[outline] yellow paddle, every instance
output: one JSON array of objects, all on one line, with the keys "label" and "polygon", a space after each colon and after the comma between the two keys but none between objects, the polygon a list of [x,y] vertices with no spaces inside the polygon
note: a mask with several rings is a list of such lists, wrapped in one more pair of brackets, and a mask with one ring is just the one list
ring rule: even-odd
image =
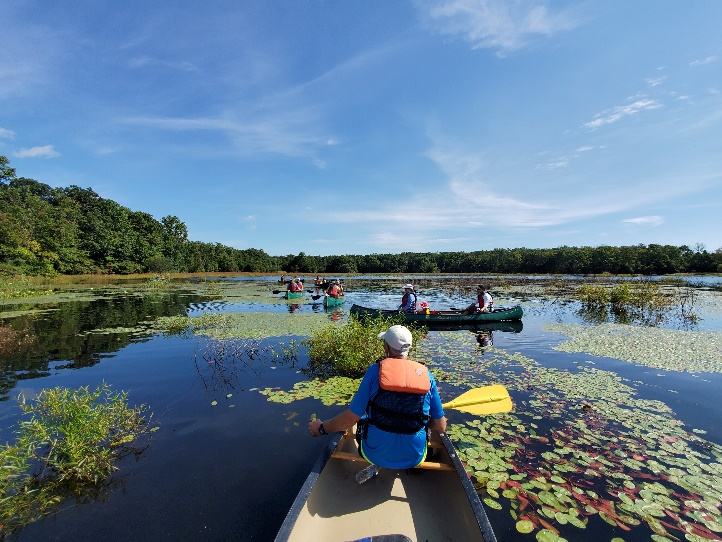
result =
[{"label": "yellow paddle", "polygon": [[442,405],[445,408],[450,408],[477,415],[489,414],[507,412],[511,410],[513,406],[507,389],[501,385],[492,385],[469,390],[458,397]]}]

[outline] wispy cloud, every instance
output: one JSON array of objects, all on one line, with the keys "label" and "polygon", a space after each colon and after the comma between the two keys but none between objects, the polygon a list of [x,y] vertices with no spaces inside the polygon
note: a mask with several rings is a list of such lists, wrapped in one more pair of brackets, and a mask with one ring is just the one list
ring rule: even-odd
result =
[{"label": "wispy cloud", "polygon": [[0,138],[9,139],[14,139],[15,135],[15,133],[11,130],[0,127]]},{"label": "wispy cloud", "polygon": [[26,149],[21,149],[18,151],[13,152],[13,156],[19,158],[53,158],[58,157],[61,155],[54,149],[53,145],[47,145],[45,146],[39,146]]},{"label": "wispy cloud", "polygon": [[198,67],[187,61],[167,61],[148,56],[138,56],[140,57],[135,57],[128,60],[128,66],[131,68],[141,68],[149,66],[160,66],[182,71],[197,71]]},{"label": "wispy cloud", "polygon": [[718,57],[716,56],[710,56],[700,60],[695,60],[691,62],[690,63],[691,66],[697,66],[704,65],[712,63],[716,61]]},{"label": "wispy cloud", "polygon": [[650,78],[646,79],[646,83],[651,87],[653,87],[657,86],[661,84],[666,80],[666,76],[662,76],[664,77],[655,78],[655,79]]},{"label": "wispy cloud", "polygon": [[647,216],[625,219],[621,222],[655,227],[659,226],[664,223],[664,219],[662,217],[655,215]]},{"label": "wispy cloud", "polygon": [[638,113],[645,110],[651,110],[663,107],[657,100],[648,99],[638,99],[632,103],[626,105],[618,106],[608,109],[596,115],[593,120],[584,124],[583,127],[588,128],[593,130],[605,125],[611,124],[624,118]]},{"label": "wispy cloud", "polygon": [[250,110],[213,117],[181,118],[167,117],[129,117],[121,119],[121,123],[173,131],[196,131],[200,130],[217,131],[225,135],[231,143],[233,153],[244,157],[268,154],[275,154],[298,157],[309,157],[318,168],[325,166],[314,154],[316,150],[327,146],[328,137],[315,133],[320,122],[319,115],[313,107],[304,107],[299,105],[296,109],[288,108],[261,110]]},{"label": "wispy cloud", "polygon": [[473,49],[490,48],[506,51],[512,51],[524,47],[534,38],[540,36],[548,36],[575,28],[579,23],[568,11],[551,12],[546,6],[546,2],[526,2],[518,0],[443,0],[432,5],[419,1],[416,4],[429,27],[442,34],[458,36],[470,43]]}]

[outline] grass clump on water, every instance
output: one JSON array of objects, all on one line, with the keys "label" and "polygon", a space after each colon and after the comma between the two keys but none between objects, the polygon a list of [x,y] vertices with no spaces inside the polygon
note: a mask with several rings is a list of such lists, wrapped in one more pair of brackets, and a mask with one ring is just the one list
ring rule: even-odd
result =
[{"label": "grass clump on water", "polygon": [[426,333],[426,328],[416,327],[405,322],[405,317],[401,316],[392,318],[359,318],[352,316],[342,325],[329,325],[313,332],[312,336],[303,342],[308,346],[309,362],[307,371],[313,376],[323,378],[338,376],[357,378],[361,376],[371,364],[384,355],[383,341],[378,338],[379,334],[387,330],[390,326],[398,324],[404,325],[411,331],[415,346]]},{"label": "grass clump on water", "polygon": [[19,405],[26,418],[20,422],[15,443],[0,446],[0,539],[48,513],[67,495],[80,497],[100,488],[116,468],[113,462],[125,454],[142,452],[130,445],[140,437],[156,429],[148,429],[148,421],[144,416],[147,406],[131,408],[127,403],[127,393],[112,391],[106,383],[92,391],[85,387],[74,390],[59,387],[43,390],[34,401],[27,401],[23,395],[19,396]]}]

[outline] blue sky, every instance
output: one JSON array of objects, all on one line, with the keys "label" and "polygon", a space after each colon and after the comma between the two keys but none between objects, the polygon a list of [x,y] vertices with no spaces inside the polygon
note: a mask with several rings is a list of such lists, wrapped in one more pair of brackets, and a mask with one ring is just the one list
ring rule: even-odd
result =
[{"label": "blue sky", "polygon": [[493,248],[665,244],[722,248],[722,2],[654,0],[524,1],[500,0],[372,1],[202,1],[4,0],[0,38],[0,151],[20,175],[55,186],[78,185],[157,219],[174,214],[188,225],[189,239],[264,250],[271,255],[306,253],[316,255],[489,250]]}]

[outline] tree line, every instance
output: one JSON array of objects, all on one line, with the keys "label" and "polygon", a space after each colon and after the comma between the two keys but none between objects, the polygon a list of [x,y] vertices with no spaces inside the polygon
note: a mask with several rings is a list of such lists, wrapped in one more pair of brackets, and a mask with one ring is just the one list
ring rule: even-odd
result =
[{"label": "tree line", "polygon": [[41,275],[107,273],[125,274],[151,272],[254,272],[306,274],[329,273],[507,273],[554,274],[661,274],[722,272],[722,247],[711,253],[703,246],[639,245],[630,246],[562,247],[546,249],[513,248],[466,252],[453,252],[312,256],[302,252],[296,255],[272,256],[260,249],[237,249],[223,245],[189,240],[186,224],[172,214],[157,220],[148,213],[130,210],[114,201],[102,198],[90,188],[77,187],[55,188],[32,179],[17,177],[6,156],[0,156],[0,274],[9,275],[20,274]]}]

